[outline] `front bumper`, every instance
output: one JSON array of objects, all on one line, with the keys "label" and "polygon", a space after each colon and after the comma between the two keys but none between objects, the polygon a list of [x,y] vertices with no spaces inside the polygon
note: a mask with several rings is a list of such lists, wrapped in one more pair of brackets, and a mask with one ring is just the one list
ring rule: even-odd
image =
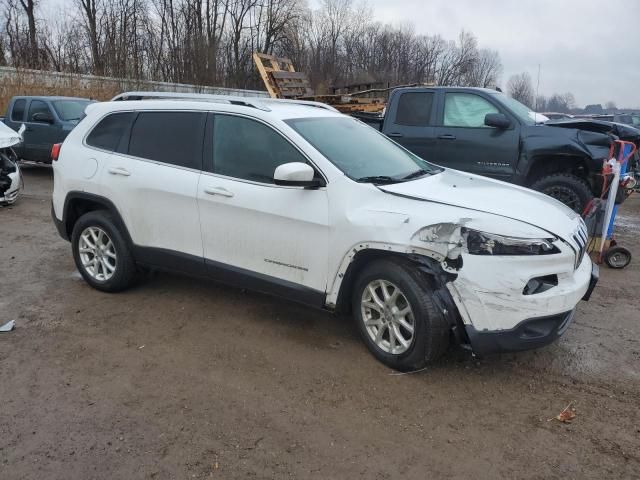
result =
[{"label": "front bumper", "polygon": [[512,329],[500,331],[478,331],[471,325],[466,325],[465,327],[473,352],[478,355],[483,355],[495,353],[513,352],[538,348],[553,342],[565,332],[573,319],[575,310],[559,314],[529,319],[522,322]]},{"label": "front bumper", "polygon": [[[495,353],[513,352],[538,348],[553,342],[561,336],[568,328],[573,319],[575,312],[575,307],[569,311],[526,319],[520,322],[514,328],[499,330],[477,330],[473,324],[465,324],[465,329],[473,352],[478,355],[483,355]],[[599,279],[599,269],[597,265],[591,263],[591,273],[586,292],[582,295],[582,300],[588,300]]]}]

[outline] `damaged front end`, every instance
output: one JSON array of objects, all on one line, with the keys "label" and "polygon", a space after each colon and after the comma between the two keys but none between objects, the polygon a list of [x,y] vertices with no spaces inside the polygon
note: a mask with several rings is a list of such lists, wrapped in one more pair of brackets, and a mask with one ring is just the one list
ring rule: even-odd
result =
[{"label": "damaged front end", "polygon": [[571,245],[552,235],[513,237],[484,232],[474,227],[474,222],[468,218],[456,223],[443,223],[422,228],[415,234],[412,243],[418,243],[427,250],[437,252],[440,264],[432,258],[413,259],[436,281],[435,296],[439,308],[449,320],[456,340],[463,345],[468,344],[475,354],[482,355],[492,353],[524,350],[546,345],[564,333],[572,319],[575,306],[586,295],[592,281],[592,269],[590,260],[582,258],[576,267],[575,252]]},{"label": "damaged front end", "polygon": [[12,147],[18,144],[22,141],[22,127],[20,132],[16,132],[5,125],[0,123],[0,205],[4,206],[12,204],[16,202],[23,184],[22,176],[18,162],[18,158]]}]

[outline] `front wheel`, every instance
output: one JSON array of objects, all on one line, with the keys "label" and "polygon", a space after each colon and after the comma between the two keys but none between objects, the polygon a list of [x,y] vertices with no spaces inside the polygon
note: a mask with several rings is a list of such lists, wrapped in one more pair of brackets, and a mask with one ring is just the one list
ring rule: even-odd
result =
[{"label": "front wheel", "polygon": [[376,261],[364,269],[356,281],[352,301],[352,310],[362,338],[370,351],[379,361],[392,368],[403,371],[419,369],[442,355],[449,345],[449,328],[446,320],[436,306],[425,278],[408,263],[389,259]]}]

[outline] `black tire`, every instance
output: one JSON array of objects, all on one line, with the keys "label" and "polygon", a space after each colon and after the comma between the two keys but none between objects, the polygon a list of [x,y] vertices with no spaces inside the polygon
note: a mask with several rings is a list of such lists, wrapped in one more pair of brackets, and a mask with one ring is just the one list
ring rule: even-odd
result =
[{"label": "black tire", "polygon": [[[133,283],[136,272],[136,265],[129,247],[112,216],[105,209],[86,213],[79,218],[74,226],[71,239],[74,260],[77,268],[86,282],[93,287],[103,292],[117,292],[126,289]],[[99,280],[93,277],[84,266],[80,257],[79,247],[80,237],[84,230],[90,227],[97,227],[104,231],[112,242],[116,252],[115,269],[111,277],[106,280]]]},{"label": "black tire", "polygon": [[[411,264],[400,259],[386,259],[376,261],[364,268],[356,280],[353,291],[352,304],[353,315],[362,338],[367,347],[379,361],[391,368],[402,371],[409,371],[422,368],[445,353],[449,345],[449,336],[450,330],[447,322],[443,315],[436,306],[427,281]],[[384,351],[370,336],[365,325],[361,304],[364,290],[374,280],[384,280],[398,286],[413,311],[414,331],[410,346],[404,353],[394,354]]]},{"label": "black tire", "polygon": [[576,212],[582,214],[584,210],[593,197],[593,194],[590,187],[586,181],[574,175],[567,173],[556,173],[541,178],[532,184],[531,188],[546,194],[560,201]]},{"label": "black tire", "polygon": [[618,246],[614,246],[605,251],[605,261],[607,265],[611,268],[616,269],[621,269],[627,267],[631,261],[632,257],[631,252],[627,249],[623,247]]}]

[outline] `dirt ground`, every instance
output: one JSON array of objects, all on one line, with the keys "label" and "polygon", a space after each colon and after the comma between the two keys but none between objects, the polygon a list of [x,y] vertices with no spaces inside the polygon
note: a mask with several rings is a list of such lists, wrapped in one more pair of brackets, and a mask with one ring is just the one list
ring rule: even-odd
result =
[{"label": "dirt ground", "polygon": [[[479,360],[458,349],[425,371],[399,376],[377,362],[359,340],[351,320],[311,310],[278,299],[168,274],[158,274],[121,294],[105,294],[89,288],[75,271],[69,244],[58,237],[50,218],[51,169],[44,167],[25,167],[26,190],[14,207],[0,209],[0,323],[16,318],[17,329],[0,335],[0,479],[233,479],[240,478],[393,479],[486,478],[567,479],[640,478],[640,194],[624,204],[618,232],[620,241],[639,256],[626,270],[615,271],[602,266],[600,283],[589,303],[581,302],[575,321],[560,342],[540,350]],[[578,415],[570,425],[550,420],[572,401]]]}]

